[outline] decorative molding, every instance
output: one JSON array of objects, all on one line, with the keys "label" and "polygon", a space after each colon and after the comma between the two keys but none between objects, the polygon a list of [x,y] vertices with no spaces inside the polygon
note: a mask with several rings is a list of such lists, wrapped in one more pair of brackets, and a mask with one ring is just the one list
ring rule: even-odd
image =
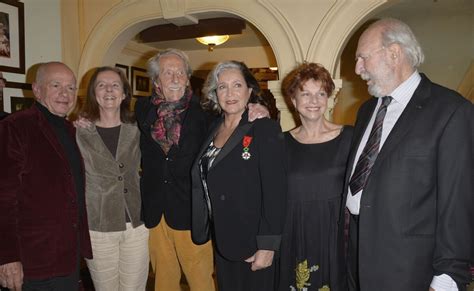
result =
[{"label": "decorative molding", "polygon": [[186,14],[185,9],[186,11],[185,0],[159,0],[164,19],[173,24],[177,26],[181,26],[197,24],[200,21],[196,17]]},{"label": "decorative molding", "polygon": [[[275,56],[280,76],[284,76],[295,64],[304,60],[313,61],[322,60],[334,78],[338,79],[338,58],[344,47],[344,43],[361,22],[378,7],[387,2],[393,3],[398,0],[367,0],[363,1],[343,0],[338,0],[323,19],[315,19],[314,25],[319,25],[307,51],[303,51],[298,35],[305,31],[298,31],[287,16],[270,0],[248,0],[244,1],[232,0],[219,1],[211,0],[139,0],[125,0],[114,6],[102,17],[87,36],[87,40],[82,48],[78,72],[79,79],[89,70],[94,67],[104,65],[113,65],[117,62],[117,58],[123,50],[127,53],[134,54],[141,50],[136,50],[136,46],[124,48],[128,42],[139,32],[149,27],[162,23],[169,23],[170,19],[185,18],[179,21],[191,21],[188,16],[199,18],[201,16],[233,14],[246,20],[254,25],[267,39],[271,46]],[[268,85],[276,99],[277,107],[284,113],[289,112],[279,89],[280,81],[270,81]],[[282,118],[282,126],[287,127],[286,119]]]},{"label": "decorative molding", "polygon": [[306,57],[309,62],[317,62],[322,63],[334,78],[339,78],[339,67],[340,55],[345,46],[345,42],[349,39],[350,36],[367,17],[383,5],[389,2],[393,3],[393,0],[371,0],[363,1],[363,4],[358,1],[344,0],[338,0],[328,12],[322,20],[310,44]]},{"label": "decorative molding", "polygon": [[148,0],[130,1],[124,1],[110,9],[101,19],[88,36],[87,41],[83,48],[80,60],[78,74],[78,79],[82,78],[87,71],[94,67],[102,65],[114,65],[123,48],[136,34],[144,29],[163,21],[160,7],[155,0]]},{"label": "decorative molding", "polygon": [[296,123],[294,118],[293,113],[288,107],[286,103],[285,98],[282,93],[281,88],[281,80],[275,80],[273,81],[268,81],[268,88],[274,96],[277,109],[280,111],[280,122],[283,131],[289,130],[295,127]]},{"label": "decorative molding", "polygon": [[333,81],[335,85],[335,87],[332,94],[329,98],[327,104],[327,108],[324,114],[327,119],[331,121],[333,121],[334,109],[337,104],[338,100],[338,99],[337,95],[340,90],[342,87],[342,79],[333,79]]},{"label": "decorative molding", "polygon": [[[295,57],[297,62],[304,62],[304,54],[302,50],[301,42],[299,40],[296,35],[297,35],[295,31],[291,25],[289,21],[285,16],[274,4],[271,0],[257,0],[257,2],[267,9],[269,13],[273,15],[275,19],[278,19],[278,23],[284,31],[289,41],[294,52]],[[271,44],[270,39],[269,40],[266,34],[265,36]],[[273,43],[276,43],[273,39]],[[287,72],[282,72],[285,73]]]},{"label": "decorative molding", "polygon": [[124,49],[123,48],[122,53],[131,56],[138,57],[144,59],[148,59],[155,55],[158,51],[153,47],[133,41],[129,41],[126,45]]}]

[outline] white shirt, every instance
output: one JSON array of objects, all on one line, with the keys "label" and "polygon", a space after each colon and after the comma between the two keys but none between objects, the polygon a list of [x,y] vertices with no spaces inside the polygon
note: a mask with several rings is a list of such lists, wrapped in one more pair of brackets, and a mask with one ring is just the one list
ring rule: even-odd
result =
[{"label": "white shirt", "polygon": [[[382,131],[379,152],[387,138],[401,114],[412,97],[422,78],[416,70],[410,77],[401,84],[389,95],[393,98],[390,104],[388,105],[387,110],[382,127]],[[368,140],[371,130],[373,126],[378,108],[381,106],[382,98],[378,98],[377,104],[359,145],[352,168],[351,175],[352,176],[359,158]],[[347,198],[346,206],[353,215],[359,215],[360,201],[362,195],[363,189],[354,195],[353,196],[349,188]]]},{"label": "white shirt", "polygon": [[[393,98],[390,104],[388,105],[386,114],[383,123],[379,152],[388,136],[410,100],[412,97],[421,80],[421,76],[416,70],[410,77],[401,84],[389,95]],[[430,286],[437,291],[459,291],[455,282],[449,275],[443,274],[438,276],[434,276]],[[382,98],[378,98],[377,104],[375,109],[365,131],[358,148],[356,154],[351,173],[351,177],[354,172],[358,160],[367,142],[379,107],[381,106]],[[351,191],[349,186],[346,205],[352,215],[359,215],[360,207],[360,200],[363,193],[363,189],[354,195],[352,195]]]}]

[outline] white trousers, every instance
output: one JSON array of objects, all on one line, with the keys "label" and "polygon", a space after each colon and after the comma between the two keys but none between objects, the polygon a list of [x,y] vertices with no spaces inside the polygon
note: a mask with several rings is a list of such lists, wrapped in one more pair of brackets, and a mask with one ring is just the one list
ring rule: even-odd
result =
[{"label": "white trousers", "polygon": [[148,277],[149,263],[149,255],[148,246],[149,232],[147,228],[143,225],[136,228],[132,227],[131,223],[127,223],[125,231],[113,232],[104,232],[90,231],[93,256],[92,260],[86,260],[94,285],[96,291],[136,291],[145,290]]}]

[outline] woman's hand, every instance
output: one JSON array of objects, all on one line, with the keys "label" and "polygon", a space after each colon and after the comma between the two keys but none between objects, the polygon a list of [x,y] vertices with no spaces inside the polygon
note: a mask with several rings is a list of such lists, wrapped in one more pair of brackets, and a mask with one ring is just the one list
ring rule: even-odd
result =
[{"label": "woman's hand", "polygon": [[245,260],[246,262],[251,263],[251,271],[255,271],[266,268],[272,265],[273,258],[274,254],[274,251],[268,250],[258,250],[253,256]]},{"label": "woman's hand", "polygon": [[253,103],[249,103],[248,105],[249,111],[249,121],[251,122],[257,119],[270,117],[270,115],[268,109],[264,106],[260,104]]},{"label": "woman's hand", "polygon": [[79,117],[78,119],[73,122],[73,123],[76,128],[87,128],[91,126],[92,126],[92,122],[89,120],[83,117]]}]

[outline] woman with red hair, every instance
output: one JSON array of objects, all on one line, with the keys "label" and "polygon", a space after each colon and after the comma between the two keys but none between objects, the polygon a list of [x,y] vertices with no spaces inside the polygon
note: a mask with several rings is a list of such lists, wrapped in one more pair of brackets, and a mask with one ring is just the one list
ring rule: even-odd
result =
[{"label": "woman with red hair", "polygon": [[328,99],[334,91],[334,84],[329,72],[321,65],[313,63],[303,63],[288,74],[283,81],[283,92],[298,114],[301,125],[285,133],[288,183],[287,204],[287,216],[282,237],[280,279],[279,290],[318,290],[325,287],[334,290],[342,290],[344,283],[344,276],[343,246],[341,238],[342,230],[338,225],[340,207],[343,191],[344,177],[353,128],[335,124],[326,119],[324,115],[327,108]]}]

